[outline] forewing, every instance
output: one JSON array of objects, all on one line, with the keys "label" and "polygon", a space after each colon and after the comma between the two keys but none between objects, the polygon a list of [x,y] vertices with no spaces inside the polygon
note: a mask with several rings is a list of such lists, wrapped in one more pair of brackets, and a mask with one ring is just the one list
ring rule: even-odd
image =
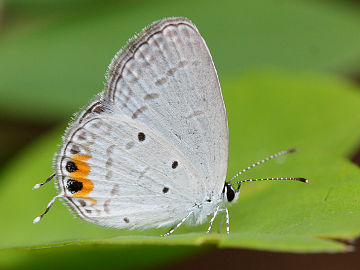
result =
[{"label": "forewing", "polygon": [[[189,20],[182,18],[169,18],[158,22],[145,29],[122,50],[115,57],[109,68],[106,87],[103,98],[109,103],[114,106],[114,110],[118,110],[137,122],[142,123],[159,136],[168,142],[186,157],[207,183],[205,193],[209,191],[217,194],[221,193],[226,175],[228,156],[228,132],[226,112],[216,71],[210,54],[205,42],[194,25]],[[193,188],[199,189],[203,186],[197,186],[193,182]]]}]

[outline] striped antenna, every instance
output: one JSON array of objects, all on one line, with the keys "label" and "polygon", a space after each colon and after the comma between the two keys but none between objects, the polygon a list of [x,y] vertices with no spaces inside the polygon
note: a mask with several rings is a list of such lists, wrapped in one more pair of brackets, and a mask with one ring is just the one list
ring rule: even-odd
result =
[{"label": "striped antenna", "polygon": [[272,155],[262,160],[255,163],[239,172],[229,180],[229,183],[236,178],[245,172],[253,168],[270,160],[283,155],[290,153],[297,152],[297,150],[298,149],[295,148],[291,149],[279,152]]},{"label": "striped antenna", "polygon": [[285,177],[278,177],[276,178],[267,178],[249,179],[240,181],[232,183],[231,184],[231,185],[240,184],[245,182],[260,181],[277,180],[287,180],[298,181],[306,183],[309,183],[309,180],[304,178],[295,178],[289,177],[291,178]]},{"label": "striped antenna", "polygon": [[33,220],[33,224],[34,224],[40,221],[43,217],[50,209],[54,203],[57,198],[65,196],[64,195],[64,193],[62,193],[58,195],[53,198],[48,204],[44,212],[44,213],[37,217]]},{"label": "striped antenna", "polygon": [[49,176],[45,182],[39,184],[33,185],[35,186],[31,189],[35,190],[33,189],[37,189],[39,188],[53,179],[56,174],[57,173],[53,173],[53,174]]}]

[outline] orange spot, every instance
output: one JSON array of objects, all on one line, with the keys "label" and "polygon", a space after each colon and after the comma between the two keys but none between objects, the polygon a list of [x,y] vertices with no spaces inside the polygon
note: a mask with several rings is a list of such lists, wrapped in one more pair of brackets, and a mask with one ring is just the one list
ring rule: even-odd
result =
[{"label": "orange spot", "polygon": [[87,196],[93,189],[94,185],[92,181],[88,179],[87,178],[90,172],[90,167],[86,161],[91,157],[87,155],[75,155],[71,158],[74,163],[75,163],[77,168],[79,169],[74,172],[70,173],[70,177],[75,180],[80,182],[83,184],[83,188],[71,196],[78,197],[90,200],[93,204],[97,204],[97,201]]}]

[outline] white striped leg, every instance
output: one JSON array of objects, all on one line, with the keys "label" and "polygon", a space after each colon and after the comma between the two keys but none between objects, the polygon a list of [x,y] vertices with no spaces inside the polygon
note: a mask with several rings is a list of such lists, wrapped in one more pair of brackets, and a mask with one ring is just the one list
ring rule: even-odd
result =
[{"label": "white striped leg", "polygon": [[[229,213],[227,208],[222,208],[224,209],[219,209],[219,212],[225,212],[226,218],[226,229],[228,235],[229,233],[229,226],[230,228],[229,221]],[[221,227],[220,225],[219,227],[219,232],[221,232]],[[222,220],[220,224],[221,226]],[[223,220],[223,215],[222,218]]]},{"label": "white striped leg", "polygon": [[227,208],[223,208],[225,209],[221,209],[221,211],[225,211],[226,217],[226,227],[227,233],[228,235],[230,230],[229,219],[229,213]]},{"label": "white striped leg", "polygon": [[189,217],[194,211],[191,211],[188,215],[183,218],[176,226],[171,229],[168,233],[161,235],[162,237],[169,236],[171,234],[183,224]]},{"label": "white striped leg", "polygon": [[217,207],[212,218],[211,218],[208,229],[206,233],[209,233],[211,231],[213,223],[215,219],[215,217],[216,217],[219,210],[219,206],[217,206]]},{"label": "white striped leg", "polygon": [[[209,227],[207,231],[208,234],[211,230],[213,223],[215,219],[215,218],[219,212],[225,212],[226,216],[226,230],[228,235],[230,231],[229,218],[229,213],[227,208],[219,209],[219,206],[218,206],[214,213],[214,214],[211,220],[210,221]],[[221,223],[219,227],[219,233],[221,229]]]}]

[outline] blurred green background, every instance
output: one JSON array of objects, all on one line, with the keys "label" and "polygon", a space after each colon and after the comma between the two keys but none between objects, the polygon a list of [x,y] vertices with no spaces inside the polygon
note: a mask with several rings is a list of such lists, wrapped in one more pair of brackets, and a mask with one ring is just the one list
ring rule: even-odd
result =
[{"label": "blurred green background", "polygon": [[[344,244],[360,235],[360,171],[358,167],[360,134],[360,1],[340,0],[222,0],[145,1],[43,0],[0,0],[0,225],[0,269],[26,269],[44,267],[63,268],[62,260],[67,263],[66,267],[95,269],[101,267],[108,269],[127,268],[200,268],[215,269],[219,265],[207,263],[212,259],[223,261],[229,256],[244,256],[243,267],[248,264],[244,249],[219,251],[218,247],[302,253],[349,251],[353,245]],[[230,209],[232,235],[219,234],[203,235],[206,226],[184,228],[171,239],[162,239],[158,237],[166,228],[141,232],[118,231],[97,227],[77,219],[58,201],[46,218],[36,225],[31,224],[32,219],[43,211],[47,203],[56,193],[51,184],[37,191],[31,191],[32,186],[52,173],[51,161],[68,120],[97,93],[103,89],[105,71],[113,56],[133,35],[152,22],[170,16],[186,16],[195,23],[206,41],[214,60],[222,87],[229,118],[230,134],[229,176],[274,152],[297,146],[302,152],[263,166],[246,177],[301,176],[311,178],[311,185],[265,183],[246,186],[238,203]],[[352,263],[359,252],[344,257],[307,255],[323,264],[331,265],[333,258]],[[260,258],[267,258],[267,268],[279,269],[279,264],[262,253],[253,251]],[[292,255],[282,255],[281,260],[297,269],[287,257]]]}]

